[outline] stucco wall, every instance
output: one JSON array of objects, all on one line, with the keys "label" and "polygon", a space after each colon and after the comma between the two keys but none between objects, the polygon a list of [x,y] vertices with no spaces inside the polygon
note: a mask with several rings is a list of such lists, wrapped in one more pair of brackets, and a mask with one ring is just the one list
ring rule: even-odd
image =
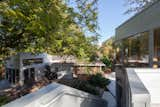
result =
[{"label": "stucco wall", "polygon": [[159,1],[155,3],[148,8],[147,8],[141,12],[134,16],[132,18],[125,22],[116,29],[116,41],[119,40],[123,39],[138,33],[141,32],[147,31],[151,29],[154,29],[160,27],[160,1]]}]

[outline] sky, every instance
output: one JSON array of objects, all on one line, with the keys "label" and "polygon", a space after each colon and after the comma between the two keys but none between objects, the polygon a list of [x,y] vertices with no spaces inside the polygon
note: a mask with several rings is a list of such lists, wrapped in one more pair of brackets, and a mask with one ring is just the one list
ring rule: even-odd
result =
[{"label": "sky", "polygon": [[98,32],[101,36],[99,40],[100,45],[103,41],[104,41],[110,38],[110,37],[115,35],[115,28],[122,24],[124,22],[132,16],[131,14],[126,15],[126,14],[123,13],[128,9],[126,8],[128,7],[124,6],[125,2],[125,0],[99,0],[98,5],[99,13],[98,17],[98,21],[100,29]]}]

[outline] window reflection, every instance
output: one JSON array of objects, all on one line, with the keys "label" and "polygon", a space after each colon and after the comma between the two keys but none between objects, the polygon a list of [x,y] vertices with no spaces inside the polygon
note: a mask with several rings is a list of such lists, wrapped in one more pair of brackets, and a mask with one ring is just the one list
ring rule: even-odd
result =
[{"label": "window reflection", "polygon": [[24,67],[25,66],[35,64],[39,64],[43,63],[43,59],[41,58],[37,58],[33,59],[24,59],[23,62]]},{"label": "window reflection", "polygon": [[138,63],[147,64],[149,63],[149,33],[147,32],[143,32],[145,33],[141,33],[128,38],[123,40],[122,44],[123,44],[124,61],[124,62],[130,64],[132,63],[133,64],[137,63],[136,64]]}]

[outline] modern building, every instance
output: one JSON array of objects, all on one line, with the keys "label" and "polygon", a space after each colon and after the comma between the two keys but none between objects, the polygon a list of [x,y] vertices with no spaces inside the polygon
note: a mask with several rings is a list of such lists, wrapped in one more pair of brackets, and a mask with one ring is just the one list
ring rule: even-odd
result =
[{"label": "modern building", "polygon": [[116,27],[116,32],[115,43],[117,47],[117,59],[121,62],[123,62],[128,65],[133,66],[148,66],[152,67],[154,65],[155,67],[160,66],[160,1],[158,0],[154,3],[149,6],[142,11],[138,13],[134,16],[122,24],[117,28]]},{"label": "modern building", "polygon": [[[116,58],[120,64],[117,64],[115,69],[116,73],[116,87],[117,103],[118,107],[160,107],[160,91],[159,93],[160,87],[159,83],[160,79],[160,68],[159,70],[160,64],[160,0],[158,0],[143,10],[132,17],[117,28],[116,29],[116,33],[115,42],[117,54]],[[152,68],[147,68],[149,67],[154,67]],[[122,66],[125,65],[127,66]]]},{"label": "modern building", "polygon": [[43,72],[45,68],[45,65],[50,63],[53,61],[51,60],[50,59],[50,55],[43,53],[45,54],[40,54],[34,55],[30,53],[18,53],[17,55],[13,56],[10,57],[5,60],[6,77],[7,81],[8,79],[11,84],[16,84],[18,83],[23,84],[29,81],[30,80],[34,81],[39,80],[42,75],[44,75],[44,72]]},{"label": "modern building", "polygon": [[[51,71],[54,72],[59,72],[63,70],[63,71],[67,70],[71,70],[70,69],[71,66],[69,66],[71,63],[75,62],[75,61],[74,57],[68,56],[62,56],[64,57],[58,56],[53,56],[46,53],[37,54],[25,53],[18,53],[17,55],[13,56],[10,57],[5,60],[6,78],[11,84],[20,84],[22,85],[27,83],[30,82],[41,80],[44,75],[45,77],[46,66],[51,66]],[[59,66],[62,66],[64,62],[68,65],[68,66],[64,66],[62,70]],[[69,65],[67,64],[69,63]]]}]

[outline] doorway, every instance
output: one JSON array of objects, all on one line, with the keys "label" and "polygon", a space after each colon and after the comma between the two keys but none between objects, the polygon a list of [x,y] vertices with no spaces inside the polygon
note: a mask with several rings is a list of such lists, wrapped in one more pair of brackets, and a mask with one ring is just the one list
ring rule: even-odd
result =
[{"label": "doorway", "polygon": [[33,68],[28,68],[30,69],[25,69],[24,72],[24,83],[27,84],[31,83],[31,85],[33,81],[34,83],[35,79],[35,69]]},{"label": "doorway", "polygon": [[35,69],[34,68],[30,68],[30,79],[33,81],[31,82],[35,81]]},{"label": "doorway", "polygon": [[28,84],[29,80],[29,71],[30,70],[26,69],[24,71],[24,84]]}]

